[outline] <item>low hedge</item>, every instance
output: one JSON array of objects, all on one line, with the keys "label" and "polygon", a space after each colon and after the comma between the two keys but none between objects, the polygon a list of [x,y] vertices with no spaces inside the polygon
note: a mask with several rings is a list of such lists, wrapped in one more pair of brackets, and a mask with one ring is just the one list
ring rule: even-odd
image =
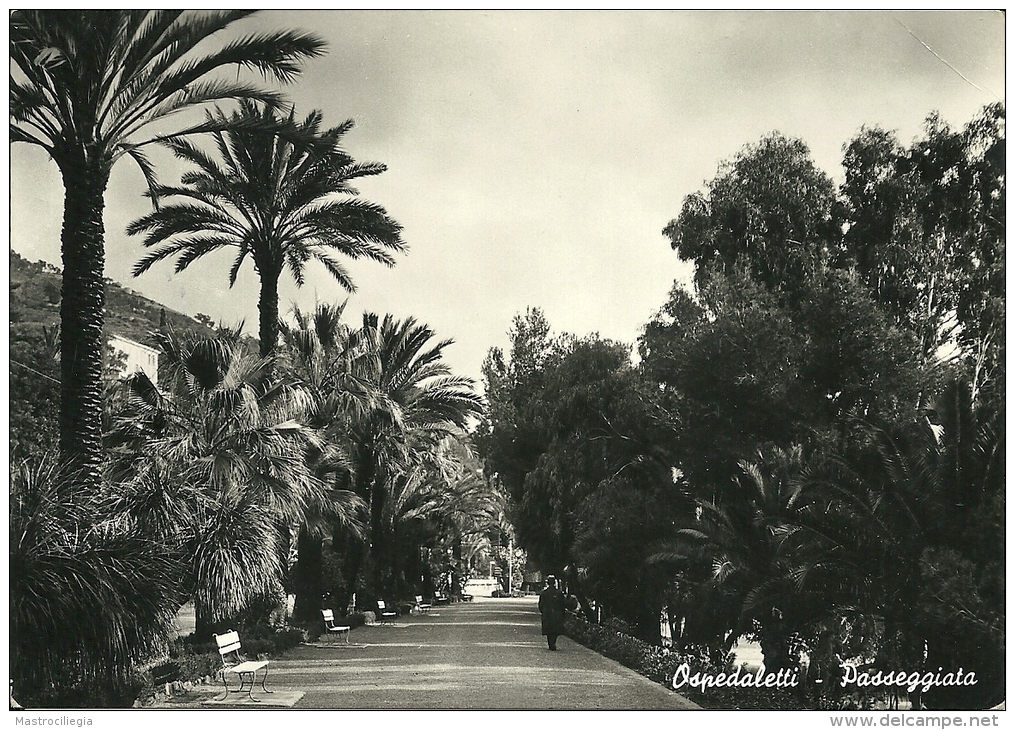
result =
[{"label": "low hedge", "polygon": [[[678,667],[686,663],[692,676],[695,672],[712,675],[735,670],[731,653],[699,646],[688,646],[681,650],[675,650],[650,644],[626,633],[623,622],[601,625],[592,624],[577,616],[567,615],[565,619],[565,634],[577,642],[636,671],[640,674],[671,689],[673,677]],[[770,709],[787,710],[800,709],[845,710],[872,709],[879,698],[876,692],[855,692],[831,696],[817,692],[815,686],[808,687],[802,680],[797,688],[710,688],[704,691],[686,685],[679,690],[681,695],[708,709]]]},{"label": "low hedge", "polygon": [[[712,675],[733,670],[731,654],[715,649],[697,646],[691,646],[678,650],[652,645],[611,626],[594,625],[572,615],[565,618],[565,632],[574,640],[671,689],[673,677],[679,666],[687,664],[691,674],[699,672]],[[713,709],[802,709],[808,706],[795,693],[787,689],[711,688],[705,692],[686,686],[680,689],[680,694],[703,707]]]}]

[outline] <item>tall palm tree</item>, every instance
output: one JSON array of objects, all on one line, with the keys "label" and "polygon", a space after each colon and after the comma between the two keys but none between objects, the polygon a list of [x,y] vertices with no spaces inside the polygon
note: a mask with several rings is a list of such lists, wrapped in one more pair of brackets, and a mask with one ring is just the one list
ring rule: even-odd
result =
[{"label": "tall palm tree", "polygon": [[[355,472],[354,490],[369,503],[369,536],[374,552],[384,553],[383,512],[391,480],[413,465],[413,448],[425,449],[447,434],[460,434],[471,417],[481,412],[482,401],[474,391],[472,379],[452,375],[449,367],[442,359],[444,350],[452,340],[434,341],[434,331],[410,317],[400,321],[389,314],[382,318],[366,312],[363,319],[364,336],[371,332],[375,342],[377,358],[361,361],[360,377],[372,383],[377,392],[377,406],[352,424],[350,435]],[[354,580],[362,566],[356,561],[350,570]]]},{"label": "tall palm tree", "polygon": [[[378,336],[378,370],[375,375],[378,388],[391,406],[367,423],[366,440],[382,450],[389,465],[400,462],[395,454],[405,454],[409,434],[454,434],[465,428],[469,418],[482,412],[481,398],[474,392],[472,379],[452,375],[449,366],[441,360],[445,348],[452,344],[451,339],[432,343],[434,331],[410,318],[400,321],[388,314],[379,323],[376,315],[364,314],[364,327],[375,329]],[[382,481],[375,479],[371,491],[371,529],[379,528],[385,493]]]},{"label": "tall palm tree", "polygon": [[362,539],[366,505],[360,497],[347,488],[352,479],[352,463],[348,456],[347,432],[352,419],[373,407],[373,391],[370,384],[357,377],[354,372],[357,360],[374,357],[372,343],[361,336],[361,332],[341,322],[344,305],[320,304],[308,313],[295,308],[292,323],[281,322],[284,366],[287,375],[300,383],[313,400],[307,422],[319,432],[323,440],[322,446],[307,453],[308,462],[323,487],[317,499],[310,503],[297,532],[297,558],[291,583],[295,595],[294,618],[305,621],[320,620],[324,587],[324,541],[329,538],[343,542]]},{"label": "tall palm tree", "polygon": [[[163,259],[177,256],[177,273],[212,251],[230,247],[237,251],[228,278],[232,287],[245,260],[250,256],[260,281],[259,314],[261,354],[274,352],[279,334],[278,282],[286,267],[299,287],[305,283],[305,263],[317,259],[347,292],[355,289],[346,269],[330,252],[356,259],[365,257],[392,266],[394,262],[391,253],[405,250],[400,234],[401,228],[381,207],[358,197],[351,181],[383,172],[385,167],[376,163],[358,164],[340,146],[344,134],[353,126],[351,121],[321,132],[321,112],[314,111],[298,124],[293,116],[281,117],[272,106],[245,101],[231,116],[219,110],[209,116],[209,124],[219,128],[210,132],[219,158],[212,156],[188,140],[171,140],[166,143],[174,153],[197,169],[184,175],[180,186],[158,186],[152,195],[174,199],[127,227],[130,234],[147,234],[143,242],[151,251],[133,268],[136,277]],[[296,139],[264,129],[293,124],[309,139]]]},{"label": "tall palm tree", "polygon": [[286,83],[297,77],[299,61],[321,55],[325,44],[314,35],[290,31],[250,34],[216,45],[206,41],[253,12],[238,10],[204,12],[124,10],[106,11],[17,10],[10,14],[10,124],[11,140],[41,146],[56,163],[62,175],[65,192],[62,247],[60,451],[76,463],[87,481],[97,486],[101,461],[101,365],[104,298],[104,196],[113,164],[127,155],[134,159],[150,184],[155,185],[155,170],[145,153],[145,145],[189,129],[167,126],[178,112],[225,99],[255,99],[271,105],[281,102],[277,93],[219,74],[228,67],[244,67]]}]

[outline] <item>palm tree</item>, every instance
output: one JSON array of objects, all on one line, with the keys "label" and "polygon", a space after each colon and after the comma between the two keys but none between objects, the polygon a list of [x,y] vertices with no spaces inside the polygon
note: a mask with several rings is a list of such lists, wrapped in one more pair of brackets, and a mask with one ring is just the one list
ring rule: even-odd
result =
[{"label": "palm tree", "polygon": [[298,75],[298,62],[322,54],[325,43],[314,35],[290,31],[251,34],[215,46],[205,41],[253,12],[238,10],[207,12],[117,10],[113,11],[17,10],[10,15],[11,92],[10,96],[11,140],[41,146],[60,168],[65,191],[62,245],[60,452],[79,466],[86,481],[98,486],[101,461],[101,367],[104,296],[104,196],[113,164],[127,155],[134,159],[150,184],[155,185],[155,172],[144,147],[169,135],[205,129],[205,124],[188,130],[166,125],[178,112],[225,99],[255,99],[271,106],[280,102],[278,94],[255,85],[221,76],[218,71],[233,66],[252,69],[286,83]]},{"label": "palm tree", "polygon": [[940,491],[929,456],[936,450],[934,434],[927,423],[898,426],[857,421],[852,441],[827,451],[800,475],[801,492],[798,512],[794,516],[795,527],[785,546],[797,592],[820,596],[827,607],[833,607],[850,619],[870,619],[880,626],[863,650],[867,658],[876,657],[888,666],[914,664],[924,638],[915,619],[914,607],[920,592],[920,557],[930,542],[930,521],[940,503]]},{"label": "palm tree", "polygon": [[[795,527],[786,546],[798,592],[819,596],[849,622],[875,626],[856,649],[883,667],[918,666],[926,650],[928,667],[948,664],[970,668],[975,664],[980,692],[991,696],[1003,682],[1003,608],[1003,525],[1004,503],[1003,432],[997,411],[989,402],[974,408],[970,384],[949,382],[938,401],[939,425],[925,418],[904,424],[881,424],[857,419],[851,441],[832,450],[801,475],[800,508],[794,516]],[[971,702],[973,693],[950,701]]]},{"label": "palm tree", "polygon": [[[434,331],[410,317],[401,321],[388,314],[382,320],[376,315],[365,312],[363,320],[364,337],[371,333],[375,341],[376,358],[361,361],[360,377],[372,383],[377,393],[378,406],[352,424],[350,432],[352,460],[355,465],[354,490],[369,503],[369,539],[373,542],[372,553],[384,554],[383,511],[392,480],[413,465],[413,450],[425,449],[445,435],[461,434],[469,419],[481,411],[482,401],[474,391],[472,379],[452,375],[442,357],[451,340],[433,342]],[[351,574],[354,581],[361,567],[362,554],[352,565]]]},{"label": "palm tree", "polygon": [[319,431],[323,440],[322,446],[307,453],[308,462],[322,487],[317,499],[309,505],[302,522],[298,525],[296,562],[291,583],[295,595],[294,618],[305,621],[320,620],[324,587],[324,541],[329,538],[340,541],[359,540],[363,537],[366,506],[362,499],[346,487],[352,479],[352,465],[348,456],[347,435],[350,420],[373,406],[371,386],[354,375],[357,360],[374,357],[370,341],[364,341],[359,330],[354,330],[341,321],[344,305],[320,304],[309,313],[294,309],[293,323],[281,322],[285,373],[297,381],[310,394],[312,405],[308,415],[308,424]]},{"label": "palm tree", "polygon": [[12,469],[10,501],[10,578],[11,676],[21,701],[28,706],[129,706],[135,698],[129,691],[129,676],[132,666],[165,653],[174,626],[173,619],[179,604],[180,568],[173,551],[154,535],[120,512],[111,490],[84,489],[73,473],[45,458],[33,467],[22,465]]},{"label": "palm tree", "polygon": [[304,425],[313,401],[300,386],[274,376],[274,360],[245,355],[231,336],[183,343],[171,334],[159,334],[162,356],[167,376],[163,394],[140,372],[128,380],[129,399],[108,436],[114,478],[121,484],[121,512],[159,532],[168,543],[180,545],[188,557],[199,633],[207,633],[214,623],[235,616],[256,600],[278,591],[284,576],[288,547],[285,539],[292,525],[298,525],[323,488],[307,462],[307,451],[323,446],[315,430]]},{"label": "palm tree", "polygon": [[695,584],[705,600],[715,600],[724,619],[722,649],[727,652],[739,638],[751,630],[755,621],[759,624],[766,669],[774,672],[795,664],[787,645],[789,630],[798,623],[798,614],[803,608],[800,598],[793,593],[788,579],[789,569],[782,553],[782,544],[793,529],[787,523],[799,509],[800,489],[797,476],[803,466],[803,451],[798,445],[786,450],[773,446],[769,450],[757,452],[755,461],[740,460],[736,488],[727,490],[722,501],[696,498],[694,518],[678,531],[677,540],[663,542],[647,561],[651,563],[671,563],[681,567],[684,585]]},{"label": "palm tree", "polygon": [[380,525],[384,536],[376,535],[372,539],[376,550],[372,558],[385,587],[413,595],[432,582],[436,575],[425,575],[431,568],[422,559],[422,552],[446,554],[446,548],[474,536],[486,536],[497,524],[504,507],[499,497],[470,466],[476,463],[463,439],[455,436],[438,436],[424,432],[411,434],[410,463],[389,480]]},{"label": "palm tree", "polygon": [[[271,106],[244,101],[231,116],[218,109],[209,119],[218,160],[187,140],[168,140],[167,145],[179,157],[197,168],[183,177],[180,186],[159,186],[151,192],[156,199],[166,197],[175,199],[128,226],[129,234],[146,234],[143,244],[152,250],[133,268],[136,277],[157,262],[177,255],[177,273],[212,251],[230,247],[237,251],[228,278],[232,287],[245,260],[250,256],[260,281],[259,310],[261,355],[275,351],[279,331],[278,282],[286,267],[299,287],[305,283],[305,263],[317,259],[347,292],[355,289],[346,268],[329,254],[329,250],[356,259],[365,257],[391,266],[395,263],[390,252],[404,251],[399,225],[379,206],[359,198],[350,181],[384,172],[383,164],[357,164],[339,145],[353,122],[320,132],[321,114],[315,110],[298,124],[292,115],[283,119]],[[296,139],[264,129],[294,125],[306,139]]]}]

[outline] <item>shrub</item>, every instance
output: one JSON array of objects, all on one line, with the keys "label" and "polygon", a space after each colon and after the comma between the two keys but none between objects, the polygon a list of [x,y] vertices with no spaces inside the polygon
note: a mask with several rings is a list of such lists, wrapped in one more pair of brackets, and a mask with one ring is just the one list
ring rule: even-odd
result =
[{"label": "shrub", "polygon": [[[678,667],[687,663],[692,674],[696,672],[713,675],[733,670],[730,654],[717,648],[689,646],[681,650],[675,650],[650,644],[628,634],[629,627],[622,621],[608,621],[602,625],[591,624],[579,618],[568,616],[565,620],[565,631],[570,638],[608,657],[669,688]],[[751,690],[720,688],[702,692],[696,689],[685,687],[680,690],[681,694],[704,707],[715,708],[781,708],[802,707],[794,694],[783,689]]]},{"label": "shrub", "polygon": [[113,680],[91,678],[69,678],[69,684],[54,684],[42,689],[31,695],[15,696],[25,706],[35,708],[73,708],[77,709],[104,708],[123,708],[130,707],[134,699],[142,694],[151,684],[146,672],[131,672],[126,676],[118,677]]},{"label": "shrub", "polygon": [[353,612],[346,617],[345,622],[353,629],[363,626],[367,622],[367,618],[365,612]]},{"label": "shrub", "polygon": [[[698,672],[711,675],[734,670],[731,654],[718,648],[692,645],[676,650],[649,644],[629,634],[630,627],[620,620],[606,620],[603,625],[590,624],[579,617],[565,616],[565,632],[570,638],[668,688],[672,688],[672,679],[678,667],[686,663],[691,674]],[[686,686],[680,689],[680,694],[703,707],[714,709],[811,709],[834,710],[870,709],[875,705],[877,692],[857,692],[831,696],[814,691],[814,684],[809,689],[802,679],[799,688],[710,688],[706,691]]]}]

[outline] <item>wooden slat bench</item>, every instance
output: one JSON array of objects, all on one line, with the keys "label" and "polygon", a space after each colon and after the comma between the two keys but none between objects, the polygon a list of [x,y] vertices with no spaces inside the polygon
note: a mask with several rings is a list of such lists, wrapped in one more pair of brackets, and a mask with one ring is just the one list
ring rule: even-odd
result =
[{"label": "wooden slat bench", "polygon": [[[226,693],[220,699],[225,699],[232,692],[243,692],[248,676],[250,683],[246,690],[251,701],[260,702],[251,694],[256,678],[257,670],[264,669],[261,682],[263,691],[270,694],[265,685],[269,662],[265,660],[249,660],[241,654],[241,645],[238,633],[234,629],[221,635],[214,635],[223,664],[221,672]],[[226,673],[238,674],[240,681],[240,687],[236,690],[231,690],[226,679]]]}]

